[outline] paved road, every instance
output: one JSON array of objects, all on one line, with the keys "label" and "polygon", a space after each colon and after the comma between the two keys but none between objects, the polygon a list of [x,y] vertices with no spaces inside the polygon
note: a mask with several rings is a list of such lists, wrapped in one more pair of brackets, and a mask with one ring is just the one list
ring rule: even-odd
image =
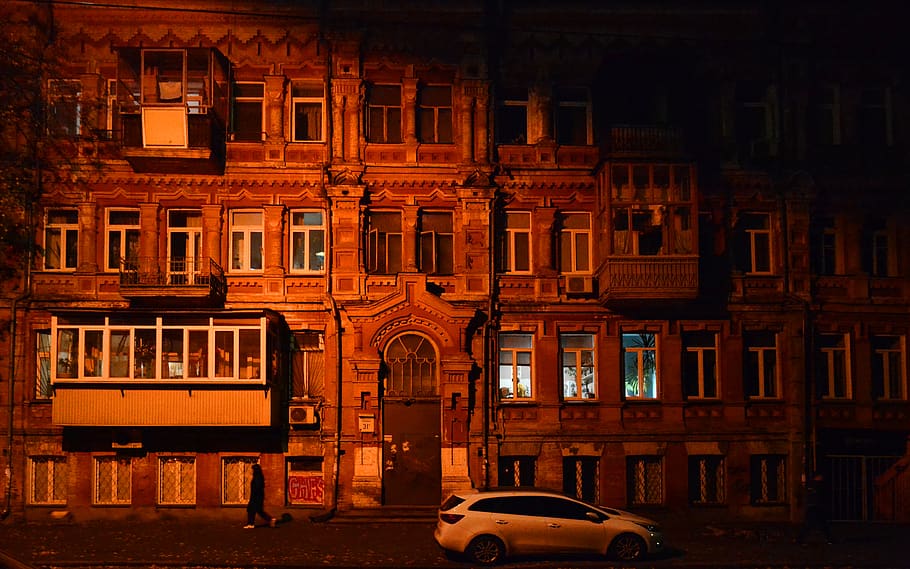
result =
[{"label": "paved road", "polygon": [[[24,523],[7,520],[0,525],[0,551],[12,558],[42,568],[128,567],[134,569],[157,567],[196,567],[281,569],[295,567],[363,567],[468,568],[470,563],[446,557],[433,542],[433,523],[428,521],[370,521],[315,523],[306,519],[292,521],[277,528],[243,529],[239,522],[173,520],[169,521],[114,521]],[[804,546],[792,542],[793,529],[786,525],[750,526],[707,526],[678,520],[665,525],[670,551],[662,558],[622,567],[751,568],[867,568],[910,569],[910,556],[905,545],[910,539],[910,526],[878,525],[835,526],[836,543],[830,546],[818,540]],[[602,559],[534,559],[507,562],[506,567],[612,567]]]}]

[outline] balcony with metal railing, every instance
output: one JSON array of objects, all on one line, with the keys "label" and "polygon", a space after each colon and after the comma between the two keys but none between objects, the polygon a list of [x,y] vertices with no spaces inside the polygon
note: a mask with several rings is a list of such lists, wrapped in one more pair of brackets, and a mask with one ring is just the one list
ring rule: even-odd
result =
[{"label": "balcony with metal railing", "polygon": [[605,266],[602,279],[607,285],[601,288],[607,300],[690,300],[696,298],[698,291],[698,255],[639,256],[610,256]]},{"label": "balcony with metal railing", "polygon": [[640,157],[644,158],[681,156],[685,150],[682,129],[666,126],[640,125],[615,125],[610,128],[606,151],[612,158],[620,158]]},{"label": "balcony with metal railing", "polygon": [[222,302],[226,295],[227,287],[223,268],[212,259],[180,257],[138,257],[120,260],[120,291],[123,296],[130,298],[162,297],[207,298]]}]

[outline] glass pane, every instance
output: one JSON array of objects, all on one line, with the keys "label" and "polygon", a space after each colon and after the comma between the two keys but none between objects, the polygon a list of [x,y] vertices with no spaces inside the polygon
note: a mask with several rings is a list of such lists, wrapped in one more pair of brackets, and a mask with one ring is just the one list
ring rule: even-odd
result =
[{"label": "glass pane", "polygon": [[131,348],[130,341],[130,330],[111,330],[110,335],[111,362],[110,377],[117,378],[124,378],[129,377]]},{"label": "glass pane", "polygon": [[165,379],[178,379],[184,377],[184,362],[183,351],[184,329],[166,329],[162,331],[162,339],[161,362],[162,368],[161,377]]},{"label": "glass pane", "polygon": [[234,348],[234,332],[229,330],[216,330],[215,335],[215,372],[216,376],[221,378],[234,376],[233,362]]},{"label": "glass pane", "polygon": [[103,342],[103,331],[97,330],[88,330],[84,332],[85,343],[83,373],[83,377],[101,377],[103,374],[103,360],[102,356]]},{"label": "glass pane", "polygon": [[187,377],[195,378],[208,377],[208,359],[207,355],[208,349],[208,332],[205,330],[189,330],[189,348]]},{"label": "glass pane", "polygon": [[152,329],[136,329],[134,332],[134,352],[135,356],[134,377],[139,378],[154,378],[156,373],[155,366],[157,350],[156,343],[156,330]]}]

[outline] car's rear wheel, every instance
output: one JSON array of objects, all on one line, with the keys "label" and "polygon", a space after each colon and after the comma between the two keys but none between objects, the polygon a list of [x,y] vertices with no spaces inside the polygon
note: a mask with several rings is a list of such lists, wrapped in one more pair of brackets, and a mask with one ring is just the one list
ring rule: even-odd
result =
[{"label": "car's rear wheel", "polygon": [[499,562],[503,559],[505,552],[505,547],[501,540],[491,535],[482,535],[473,539],[466,548],[465,553],[470,559],[476,563],[484,565],[492,565]]},{"label": "car's rear wheel", "polygon": [[647,550],[644,541],[638,536],[629,533],[625,533],[616,537],[612,543],[610,548],[610,552],[612,556],[622,561],[635,561],[641,559],[645,554]]}]

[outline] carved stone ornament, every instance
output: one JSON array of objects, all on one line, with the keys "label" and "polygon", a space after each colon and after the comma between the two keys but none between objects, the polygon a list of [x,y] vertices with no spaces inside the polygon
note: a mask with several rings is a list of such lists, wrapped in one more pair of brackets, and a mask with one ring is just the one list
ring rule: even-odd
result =
[{"label": "carved stone ornament", "polygon": [[358,172],[354,171],[349,168],[345,168],[338,171],[330,171],[331,181],[333,185],[357,185],[361,183],[362,172]]},{"label": "carved stone ornament", "polygon": [[463,187],[490,187],[493,183],[493,178],[491,172],[486,172],[479,169],[474,169],[465,179],[463,183]]}]

